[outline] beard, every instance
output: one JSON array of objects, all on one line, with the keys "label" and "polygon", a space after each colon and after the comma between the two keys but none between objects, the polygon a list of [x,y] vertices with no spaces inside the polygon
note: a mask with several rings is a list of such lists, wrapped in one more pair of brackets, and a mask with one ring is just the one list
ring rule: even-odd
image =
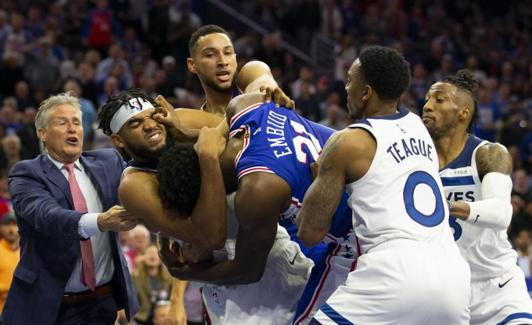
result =
[{"label": "beard", "polygon": [[150,164],[157,164],[159,158],[166,149],[170,147],[174,144],[174,140],[167,133],[166,138],[165,145],[160,148],[156,149],[148,148],[149,147],[139,145],[135,143],[130,145],[129,149],[133,154],[136,158],[137,161],[139,161]]},{"label": "beard", "polygon": [[350,118],[352,122],[355,122],[364,118],[363,113],[362,115],[361,110],[352,105],[348,102],[347,105]]}]

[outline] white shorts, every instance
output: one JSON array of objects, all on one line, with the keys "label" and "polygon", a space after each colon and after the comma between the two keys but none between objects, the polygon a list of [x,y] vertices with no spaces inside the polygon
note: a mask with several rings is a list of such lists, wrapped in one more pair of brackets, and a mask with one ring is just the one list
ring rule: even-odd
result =
[{"label": "white shorts", "polygon": [[296,243],[291,240],[286,230],[278,224],[277,236],[270,252],[264,273],[260,281],[253,284],[229,286],[220,286],[205,284],[202,290],[202,294],[206,309],[206,316],[208,324],[244,324],[257,325],[261,324],[268,325],[276,324],[281,325],[286,325],[291,323],[294,317],[297,304],[308,280],[313,266],[313,261],[305,257]]},{"label": "white shorts", "polygon": [[314,259],[315,265],[313,269],[308,283],[300,300],[293,325],[307,325],[318,310],[335,291],[340,285],[344,284],[350,272],[355,268],[360,249],[353,231],[346,237],[341,239],[330,236],[328,238],[333,240],[328,242],[327,253],[323,259]]},{"label": "white shorts", "polygon": [[403,324],[413,325],[438,324],[469,324],[470,275],[469,266],[460,255],[457,247],[449,245],[427,244],[406,240],[394,240],[380,245],[358,258],[356,269],[350,273],[345,285],[340,286],[314,316],[314,320],[321,324],[370,324],[374,325]]},{"label": "white shorts", "polygon": [[471,286],[471,301],[470,305],[471,315],[471,324],[503,324],[507,325],[514,324],[532,324],[532,302],[527,290],[524,275],[521,269],[516,265],[504,275],[496,278],[482,281],[472,281]]}]

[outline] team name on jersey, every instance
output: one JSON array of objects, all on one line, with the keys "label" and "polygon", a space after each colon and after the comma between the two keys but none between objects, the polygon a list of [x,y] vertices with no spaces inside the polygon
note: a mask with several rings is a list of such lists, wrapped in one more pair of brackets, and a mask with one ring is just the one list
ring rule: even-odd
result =
[{"label": "team name on jersey", "polygon": [[431,155],[433,151],[432,145],[427,143],[423,139],[409,138],[407,139],[402,139],[399,143],[398,141],[389,146],[386,152],[391,155],[396,162],[399,163],[410,156],[423,156],[427,158],[432,161]]},{"label": "team name on jersey", "polygon": [[278,158],[288,155],[292,154],[292,151],[288,145],[286,141],[284,129],[287,121],[287,117],[281,114],[276,113],[270,110],[267,117],[267,123],[266,132],[268,135],[267,140],[271,148],[275,148],[273,150],[274,155]]},{"label": "team name on jersey", "polygon": [[457,201],[461,200],[465,201],[474,202],[475,200],[474,195],[474,191],[454,191],[448,193],[446,199],[452,201]]}]

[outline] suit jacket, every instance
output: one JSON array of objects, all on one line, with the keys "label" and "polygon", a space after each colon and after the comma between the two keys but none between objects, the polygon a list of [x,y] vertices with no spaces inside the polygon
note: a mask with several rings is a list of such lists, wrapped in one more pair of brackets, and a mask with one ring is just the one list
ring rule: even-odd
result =
[{"label": "suit jacket", "polygon": [[[21,259],[15,270],[12,284],[2,314],[2,320],[7,324],[54,324],[60,308],[66,284],[73,271],[76,262],[80,256],[80,236],[78,230],[78,223],[83,213],[75,211],[67,179],[45,154],[34,159],[22,161],[15,165],[9,174],[9,189],[19,228],[21,249]],[[104,211],[118,203],[117,191],[124,166],[123,160],[116,151],[109,149],[84,152],[79,160],[89,175],[98,193]],[[120,308],[125,308],[127,316],[132,317],[138,309],[138,304],[125,259],[120,248],[117,233],[110,232],[111,243],[115,273],[112,280],[113,294]]]}]

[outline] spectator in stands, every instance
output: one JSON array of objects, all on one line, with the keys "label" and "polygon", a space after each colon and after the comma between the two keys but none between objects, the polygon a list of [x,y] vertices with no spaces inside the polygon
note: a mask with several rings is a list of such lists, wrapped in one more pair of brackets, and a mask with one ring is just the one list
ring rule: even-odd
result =
[{"label": "spectator in stands", "polygon": [[26,151],[21,145],[20,138],[15,134],[9,134],[1,140],[0,163],[0,168],[5,169],[9,171],[15,164],[21,160],[30,158]]},{"label": "spectator in stands", "polygon": [[82,37],[84,38],[84,42],[90,47],[98,49],[102,51],[108,47],[112,42],[114,37],[118,35],[120,27],[114,18],[113,13],[108,7],[108,0],[96,0],[96,8],[90,12],[82,32]]},{"label": "spectator in stands", "polygon": [[342,108],[337,105],[328,105],[327,110],[326,117],[318,122],[323,125],[324,125],[336,130],[340,130],[344,129],[347,125],[346,120],[346,112]]},{"label": "spectator in stands", "polygon": [[[118,44],[114,44],[109,47],[108,53],[109,57],[105,58],[98,64],[96,72],[96,83],[103,83],[108,77],[112,75],[116,78],[121,78],[118,80],[123,89],[133,87],[133,78],[129,64],[125,59],[125,55],[122,47]],[[120,73],[115,72],[119,69],[121,69]]]},{"label": "spectator in stands", "polygon": [[64,92],[69,92],[75,96],[78,97],[82,114],[82,123],[84,135],[84,149],[86,150],[91,149],[93,144],[94,138],[94,125],[93,125],[96,121],[96,109],[90,100],[84,98],[81,88],[78,83],[75,79],[71,79],[66,81],[63,88]]},{"label": "spectator in stands", "polygon": [[151,324],[153,317],[154,309],[159,301],[168,301],[170,297],[172,278],[160,261],[156,245],[149,245],[146,249],[139,264],[133,274],[133,281],[139,298],[140,308],[138,312],[135,316],[135,320],[140,324]]},{"label": "spectator in stands", "polygon": [[529,254],[530,248],[530,232],[528,228],[522,228],[517,231],[517,234],[513,240],[514,246],[518,254],[518,258],[517,263],[524,273],[526,277],[530,277],[532,273],[532,257],[530,253]]},{"label": "spectator in stands", "polygon": [[0,314],[1,314],[7,295],[9,289],[12,281],[15,268],[20,259],[20,250],[18,228],[16,218],[13,212],[11,211],[2,216],[0,219],[0,295]]},{"label": "spectator in stands", "polygon": [[149,230],[143,225],[137,225],[136,227],[129,231],[129,242],[130,248],[127,254],[130,258],[134,265],[133,271],[141,263],[144,253],[151,243]]},{"label": "spectator in stands", "polygon": [[[5,103],[9,105],[5,105],[4,105],[0,111],[0,124],[4,129],[7,134],[16,133],[22,126],[18,120],[17,113],[17,106],[10,105],[11,104]],[[16,104],[16,99],[15,102]]]},{"label": "spectator in stands", "polygon": [[167,324],[169,320],[170,308],[170,303],[167,301],[161,301],[157,302],[153,310],[153,320],[152,318],[153,325],[163,325]]},{"label": "spectator in stands", "polygon": [[20,139],[21,145],[25,150],[28,158],[29,159],[35,158],[41,151],[37,134],[34,124],[36,115],[36,109],[33,107],[27,107],[24,111],[22,118],[22,126],[16,133]]},{"label": "spectator in stands", "polygon": [[30,91],[28,83],[22,80],[20,80],[15,84],[14,95],[17,100],[18,105],[18,109],[22,112],[23,111],[28,107],[35,107],[36,104],[30,96]]}]

